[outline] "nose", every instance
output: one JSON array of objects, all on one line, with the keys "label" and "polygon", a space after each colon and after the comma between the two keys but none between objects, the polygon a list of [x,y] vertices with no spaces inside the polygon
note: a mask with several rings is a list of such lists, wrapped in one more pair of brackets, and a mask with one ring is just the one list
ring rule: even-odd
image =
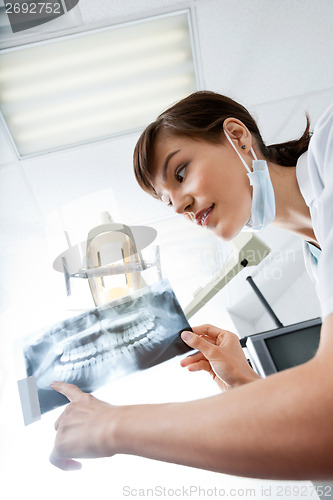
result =
[{"label": "nose", "polygon": [[183,214],[190,212],[193,205],[193,201],[192,197],[188,196],[184,196],[174,197],[172,201],[173,206],[176,213]]}]

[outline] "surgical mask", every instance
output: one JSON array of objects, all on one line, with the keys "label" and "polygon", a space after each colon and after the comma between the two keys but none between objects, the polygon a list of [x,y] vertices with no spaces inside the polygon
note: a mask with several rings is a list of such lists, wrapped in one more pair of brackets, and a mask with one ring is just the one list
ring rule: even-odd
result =
[{"label": "surgical mask", "polygon": [[265,228],[268,224],[274,220],[276,210],[274,192],[266,160],[258,160],[252,147],[250,151],[254,159],[252,163],[252,171],[238,151],[226,131],[224,130],[225,135],[247,170],[250,183],[253,189],[251,211],[251,217],[245,227],[253,231],[260,231]]}]

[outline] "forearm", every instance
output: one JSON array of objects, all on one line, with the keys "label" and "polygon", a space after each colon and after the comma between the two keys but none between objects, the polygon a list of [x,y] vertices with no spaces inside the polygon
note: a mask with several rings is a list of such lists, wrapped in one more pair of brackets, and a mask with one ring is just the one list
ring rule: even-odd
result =
[{"label": "forearm", "polygon": [[332,392],[324,389],[322,371],[316,359],[304,365],[251,383],[218,396],[192,402],[120,407],[117,411],[105,444],[109,446],[110,454],[114,452],[130,454],[202,468],[235,475],[265,478],[288,479],[320,479],[333,477],[333,441],[331,424],[333,415]]}]

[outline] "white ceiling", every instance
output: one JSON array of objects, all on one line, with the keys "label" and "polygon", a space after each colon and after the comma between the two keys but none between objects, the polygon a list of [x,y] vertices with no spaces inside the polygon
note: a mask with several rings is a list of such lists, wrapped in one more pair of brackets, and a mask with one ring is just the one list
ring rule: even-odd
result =
[{"label": "white ceiling", "polygon": [[[46,498],[38,470],[54,485],[54,495],[48,493],[48,498],[71,498],[81,477],[66,479],[67,494],[63,496],[59,483],[64,476],[48,468],[46,455],[53,439],[50,429],[53,416],[48,416],[32,430],[22,428],[11,353],[12,340],[25,334],[39,325],[56,317],[63,305],[62,298],[55,304],[54,297],[64,293],[63,282],[52,274],[52,253],[46,236],[50,217],[60,208],[80,198],[95,195],[109,188],[112,193],[109,210],[119,213],[123,222],[129,224],[155,223],[170,217],[170,211],[137,188],[132,171],[132,152],[138,136],[134,134],[56,153],[18,161],[2,123],[0,127],[0,217],[1,233],[0,266],[1,273],[0,298],[1,328],[0,377],[2,396],[1,429],[6,428],[6,438],[2,431],[1,459],[6,463],[8,478],[14,478],[15,464],[22,473],[29,458],[29,448],[35,446],[38,453],[23,475],[25,491],[31,491],[31,498]],[[254,113],[268,143],[296,137],[305,126],[304,111],[309,112],[313,124],[333,99],[332,30],[333,4],[332,0],[236,0],[196,0],[188,2],[172,0],[79,0],[82,26],[90,27],[188,6],[192,6],[195,25],[195,39],[200,63],[202,88],[224,93],[240,101]],[[197,480],[214,485],[233,479],[171,465],[167,466],[129,457],[118,457],[104,467],[94,464],[87,466],[88,476],[92,472],[101,494],[120,499],[119,481],[112,484],[117,473],[124,483],[132,478],[139,484],[143,476],[133,472],[136,467],[147,474],[150,469],[160,481],[165,474],[174,475],[176,481],[193,482]],[[144,391],[141,384],[149,384],[149,377],[140,376],[121,383],[115,401],[132,401],[124,395],[134,386],[143,400],[154,401],[153,391],[161,391],[168,398],[202,397],[212,391],[205,385],[206,377],[197,376],[197,391],[192,386],[193,377],[178,373],[178,360],[168,364],[168,370],[159,368],[155,373],[160,386]],[[227,306],[237,313],[240,297],[246,302],[248,294],[243,276],[235,279],[232,286],[203,311],[205,318],[198,316],[198,321],[212,322],[225,319],[227,325],[232,324],[226,310]],[[282,235],[280,231],[271,229],[261,235],[275,251],[291,248],[299,249],[299,242],[294,236]],[[302,319],[295,313],[305,286],[310,290],[308,300],[312,305],[315,295],[311,284],[300,276],[298,284],[293,291],[292,307],[286,313],[287,320]],[[178,255],[191,244],[190,234],[184,226]],[[172,371],[175,386],[180,379],[178,392],[168,389],[166,381]],[[267,279],[259,273],[256,278],[268,293]],[[283,314],[287,304],[280,297],[279,313]],[[237,479],[237,484],[261,484]],[[84,488],[92,494],[86,480]],[[272,291],[272,302],[277,299]],[[124,476],[124,469],[131,472]],[[43,443],[35,444],[41,438]]]}]

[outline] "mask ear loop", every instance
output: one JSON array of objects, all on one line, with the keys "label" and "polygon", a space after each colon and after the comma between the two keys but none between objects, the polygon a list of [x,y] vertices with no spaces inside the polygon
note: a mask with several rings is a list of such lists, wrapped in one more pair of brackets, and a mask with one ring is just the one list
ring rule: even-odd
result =
[{"label": "mask ear loop", "polygon": [[[246,169],[247,169],[248,173],[252,173],[251,170],[247,164],[244,159],[238,151],[228,134],[224,129],[224,132],[228,140],[235,151],[239,157]],[[252,147],[251,148],[251,153],[255,161],[256,159],[257,161],[257,157]]]},{"label": "mask ear loop", "polygon": [[258,161],[258,159],[253,149],[253,148],[252,146],[250,150],[253,157],[255,161]]}]

